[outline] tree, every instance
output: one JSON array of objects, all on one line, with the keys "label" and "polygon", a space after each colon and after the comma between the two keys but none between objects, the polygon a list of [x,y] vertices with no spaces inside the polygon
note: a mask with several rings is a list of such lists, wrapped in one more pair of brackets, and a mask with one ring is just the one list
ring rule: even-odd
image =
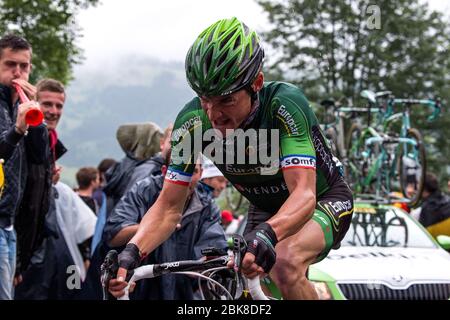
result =
[{"label": "tree", "polygon": [[[398,97],[432,98],[440,96],[445,107],[450,100],[450,51],[450,25],[441,13],[429,10],[427,4],[423,4],[417,0],[378,0],[374,6],[372,1],[362,0],[280,0],[256,0],[267,13],[272,28],[261,35],[274,52],[274,59],[268,58],[269,75],[298,84],[312,101],[332,96],[339,97],[344,96],[350,98],[356,105],[360,102],[359,94],[363,89],[380,90],[390,90]],[[450,152],[450,121],[447,111],[443,113],[437,124],[443,126],[436,130],[436,123],[428,124],[425,120],[425,112],[416,109],[417,121],[412,124],[425,132],[427,141],[431,142],[427,153],[432,169],[443,176],[449,164]]]},{"label": "tree", "polygon": [[31,44],[33,48],[33,71],[31,75],[31,82],[44,77],[49,77],[54,78],[66,83],[72,78],[72,69],[73,65],[81,62],[82,58],[82,50],[77,46],[75,42],[81,35],[81,30],[76,23],[75,17],[80,9],[85,9],[92,5],[96,5],[99,0],[0,0],[0,34],[13,33],[20,35],[27,39]]}]

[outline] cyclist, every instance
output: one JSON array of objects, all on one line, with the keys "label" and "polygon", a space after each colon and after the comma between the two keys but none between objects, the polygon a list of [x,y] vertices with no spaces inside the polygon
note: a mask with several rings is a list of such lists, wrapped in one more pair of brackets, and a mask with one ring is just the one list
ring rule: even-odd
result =
[{"label": "cyclist", "polygon": [[[137,267],[144,256],[153,250],[174,231],[181,216],[196,158],[195,133],[199,128],[205,133],[212,129],[223,137],[219,142],[224,148],[241,143],[246,139],[227,139],[235,133],[231,129],[243,129],[245,133],[252,129],[264,128],[278,132],[280,137],[272,142],[255,145],[248,143],[245,149],[247,156],[257,149],[271,150],[272,144],[280,144],[276,154],[279,163],[268,168],[258,156],[257,163],[236,164],[232,161],[218,161],[220,151],[208,153],[211,142],[203,136],[201,152],[211,158],[224,175],[251,203],[245,234],[249,249],[243,258],[242,271],[249,278],[269,272],[285,299],[308,299],[317,298],[317,294],[306,276],[309,265],[324,258],[333,247],[337,247],[348,229],[353,211],[352,195],[320,130],[318,121],[301,90],[290,84],[279,82],[265,82],[262,70],[264,52],[257,34],[236,18],[219,20],[202,32],[188,51],[186,59],[186,73],[188,82],[198,96],[185,105],[177,117],[172,136],[172,160],[163,189],[158,199],[143,219],[136,234],[119,256],[119,268],[117,279],[110,282],[110,292],[117,297],[123,294],[127,270]],[[195,143],[185,143],[193,134]],[[192,146],[191,150],[178,151],[187,145]],[[177,151],[180,155],[181,163],[175,162]],[[263,132],[255,130],[259,136]]]}]

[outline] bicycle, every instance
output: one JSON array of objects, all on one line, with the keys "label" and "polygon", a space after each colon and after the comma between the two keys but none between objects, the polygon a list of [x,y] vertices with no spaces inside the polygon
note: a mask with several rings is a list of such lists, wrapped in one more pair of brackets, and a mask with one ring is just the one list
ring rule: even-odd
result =
[{"label": "bicycle", "polygon": [[[326,121],[321,127],[326,137],[330,143],[330,145],[332,152],[340,161],[343,165],[343,171],[345,176],[347,176],[348,160],[348,153],[347,138],[345,134],[345,119],[349,120],[352,124],[352,126],[360,125],[360,114],[375,113],[379,113],[379,108],[363,108],[353,107],[350,102],[347,106],[342,104],[342,98],[337,103],[332,99],[327,99],[320,102],[320,103],[326,110],[326,120],[333,119],[332,121]],[[328,110],[332,108],[333,117]]]},{"label": "bicycle", "polygon": [[[370,115],[368,118],[367,127],[363,129],[359,124],[355,124],[351,127],[348,137],[347,147],[349,151],[348,174],[348,179],[353,185],[356,193],[374,193],[377,198],[387,198],[387,203],[390,203],[391,192],[395,186],[402,191],[404,198],[399,202],[406,202],[413,207],[419,203],[423,189],[426,166],[425,148],[419,130],[410,127],[410,109],[412,105],[423,104],[434,108],[434,113],[428,120],[434,120],[440,112],[441,105],[439,100],[395,99],[388,91],[377,94],[365,89],[360,95],[369,100],[368,109],[375,107],[381,111],[375,126],[371,125]],[[415,169],[415,193],[407,191],[408,183],[411,183],[411,177],[404,166],[410,162],[409,169]],[[403,119],[400,134],[385,134],[396,119]],[[404,107],[401,113],[393,113],[394,104],[400,104]],[[388,99],[384,105],[380,105],[377,100],[380,96]]]},{"label": "bicycle", "polygon": [[348,242],[350,244],[354,246],[358,245],[371,247],[375,246],[384,247],[398,246],[402,243],[390,239],[388,240],[387,233],[390,228],[394,227],[394,228],[398,227],[403,229],[404,240],[402,246],[407,247],[409,239],[409,233],[407,225],[404,219],[390,212],[389,213],[392,217],[387,218],[386,215],[390,209],[385,209],[376,214],[370,213],[357,213],[353,216],[351,224],[353,231],[353,235],[352,240]]},{"label": "bicycle", "polygon": [[[243,237],[236,234],[228,239],[229,250],[214,248],[206,248],[201,251],[204,257],[198,260],[194,260],[176,261],[158,264],[145,265],[130,271],[127,276],[128,285],[125,289],[125,295],[119,298],[119,300],[129,300],[129,288],[132,283],[144,279],[158,277],[167,274],[181,274],[198,277],[199,289],[200,294],[203,300],[205,299],[204,289],[201,282],[202,279],[207,281],[207,287],[210,298],[224,300],[228,299],[233,300],[239,299],[244,294],[248,291],[253,300],[265,300],[276,299],[265,294],[262,289],[259,277],[251,279],[247,279],[242,276],[240,272],[240,268],[243,256],[246,251],[247,245]],[[101,267],[101,282],[103,290],[103,299],[107,301],[109,281],[117,275],[118,265],[118,255],[115,250],[111,250],[107,255]],[[224,283],[220,283],[221,278],[220,271],[225,271],[231,274],[230,281]],[[235,264],[233,269],[228,268],[227,265],[231,259],[234,259]],[[272,290],[269,285],[268,290]]]},{"label": "bicycle", "polygon": [[[434,100],[426,99],[399,99],[391,97],[388,102],[386,115],[383,124],[383,130],[387,132],[396,120],[401,119],[402,123],[399,136],[409,138],[417,142],[417,148],[414,144],[405,143],[401,144],[398,157],[399,160],[398,167],[400,178],[400,189],[405,197],[412,198],[412,206],[416,205],[420,199],[423,190],[426,170],[426,155],[422,135],[417,129],[411,128],[410,119],[411,107],[414,105],[424,105],[433,109],[433,114],[428,117],[429,122],[433,121],[439,116],[441,109],[441,103],[439,98]],[[408,196],[407,192],[408,180],[408,176],[415,176],[416,180],[416,195],[413,197]],[[396,104],[400,104],[403,108],[402,112],[398,113],[393,113],[393,109]],[[405,167],[408,163],[412,163],[409,167]]]}]

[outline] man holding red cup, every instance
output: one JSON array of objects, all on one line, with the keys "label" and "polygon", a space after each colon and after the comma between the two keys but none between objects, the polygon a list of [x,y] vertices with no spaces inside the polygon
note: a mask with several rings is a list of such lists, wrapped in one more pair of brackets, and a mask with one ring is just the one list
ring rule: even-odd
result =
[{"label": "man holding red cup", "polygon": [[[33,101],[35,94],[35,87],[27,82],[31,71],[31,63],[32,49],[30,44],[23,38],[13,35],[7,35],[0,39],[0,158],[4,159],[5,186],[0,201],[0,300],[12,299],[13,283],[16,260],[16,234],[14,226],[16,213],[21,202],[27,178],[29,161],[39,163],[45,160],[45,152],[48,148],[48,134],[44,124],[30,129],[26,121],[26,114],[31,110],[40,110],[37,102]],[[18,84],[32,101],[20,103],[17,91],[13,88],[14,84]]]}]

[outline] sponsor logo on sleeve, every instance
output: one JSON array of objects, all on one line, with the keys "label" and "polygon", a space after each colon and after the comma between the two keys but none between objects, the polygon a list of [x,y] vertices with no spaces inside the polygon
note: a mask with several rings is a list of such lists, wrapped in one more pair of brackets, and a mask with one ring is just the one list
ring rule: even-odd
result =
[{"label": "sponsor logo on sleeve", "polygon": [[297,126],[293,117],[286,109],[285,105],[281,105],[278,110],[278,115],[280,120],[286,125],[289,130],[289,135],[297,135],[299,134]]},{"label": "sponsor logo on sleeve", "polygon": [[316,167],[316,158],[311,156],[303,155],[290,155],[282,158],[281,165],[282,169],[300,168],[315,169]]},{"label": "sponsor logo on sleeve", "polygon": [[181,137],[190,130],[196,125],[201,124],[201,118],[198,116],[194,116],[196,117],[191,118],[183,123],[178,129],[174,130],[173,134],[172,135],[172,140],[174,141],[178,141],[180,138]]},{"label": "sponsor logo on sleeve", "polygon": [[179,171],[172,169],[168,168],[165,178],[166,181],[177,184],[188,186],[191,180],[192,175]]}]

